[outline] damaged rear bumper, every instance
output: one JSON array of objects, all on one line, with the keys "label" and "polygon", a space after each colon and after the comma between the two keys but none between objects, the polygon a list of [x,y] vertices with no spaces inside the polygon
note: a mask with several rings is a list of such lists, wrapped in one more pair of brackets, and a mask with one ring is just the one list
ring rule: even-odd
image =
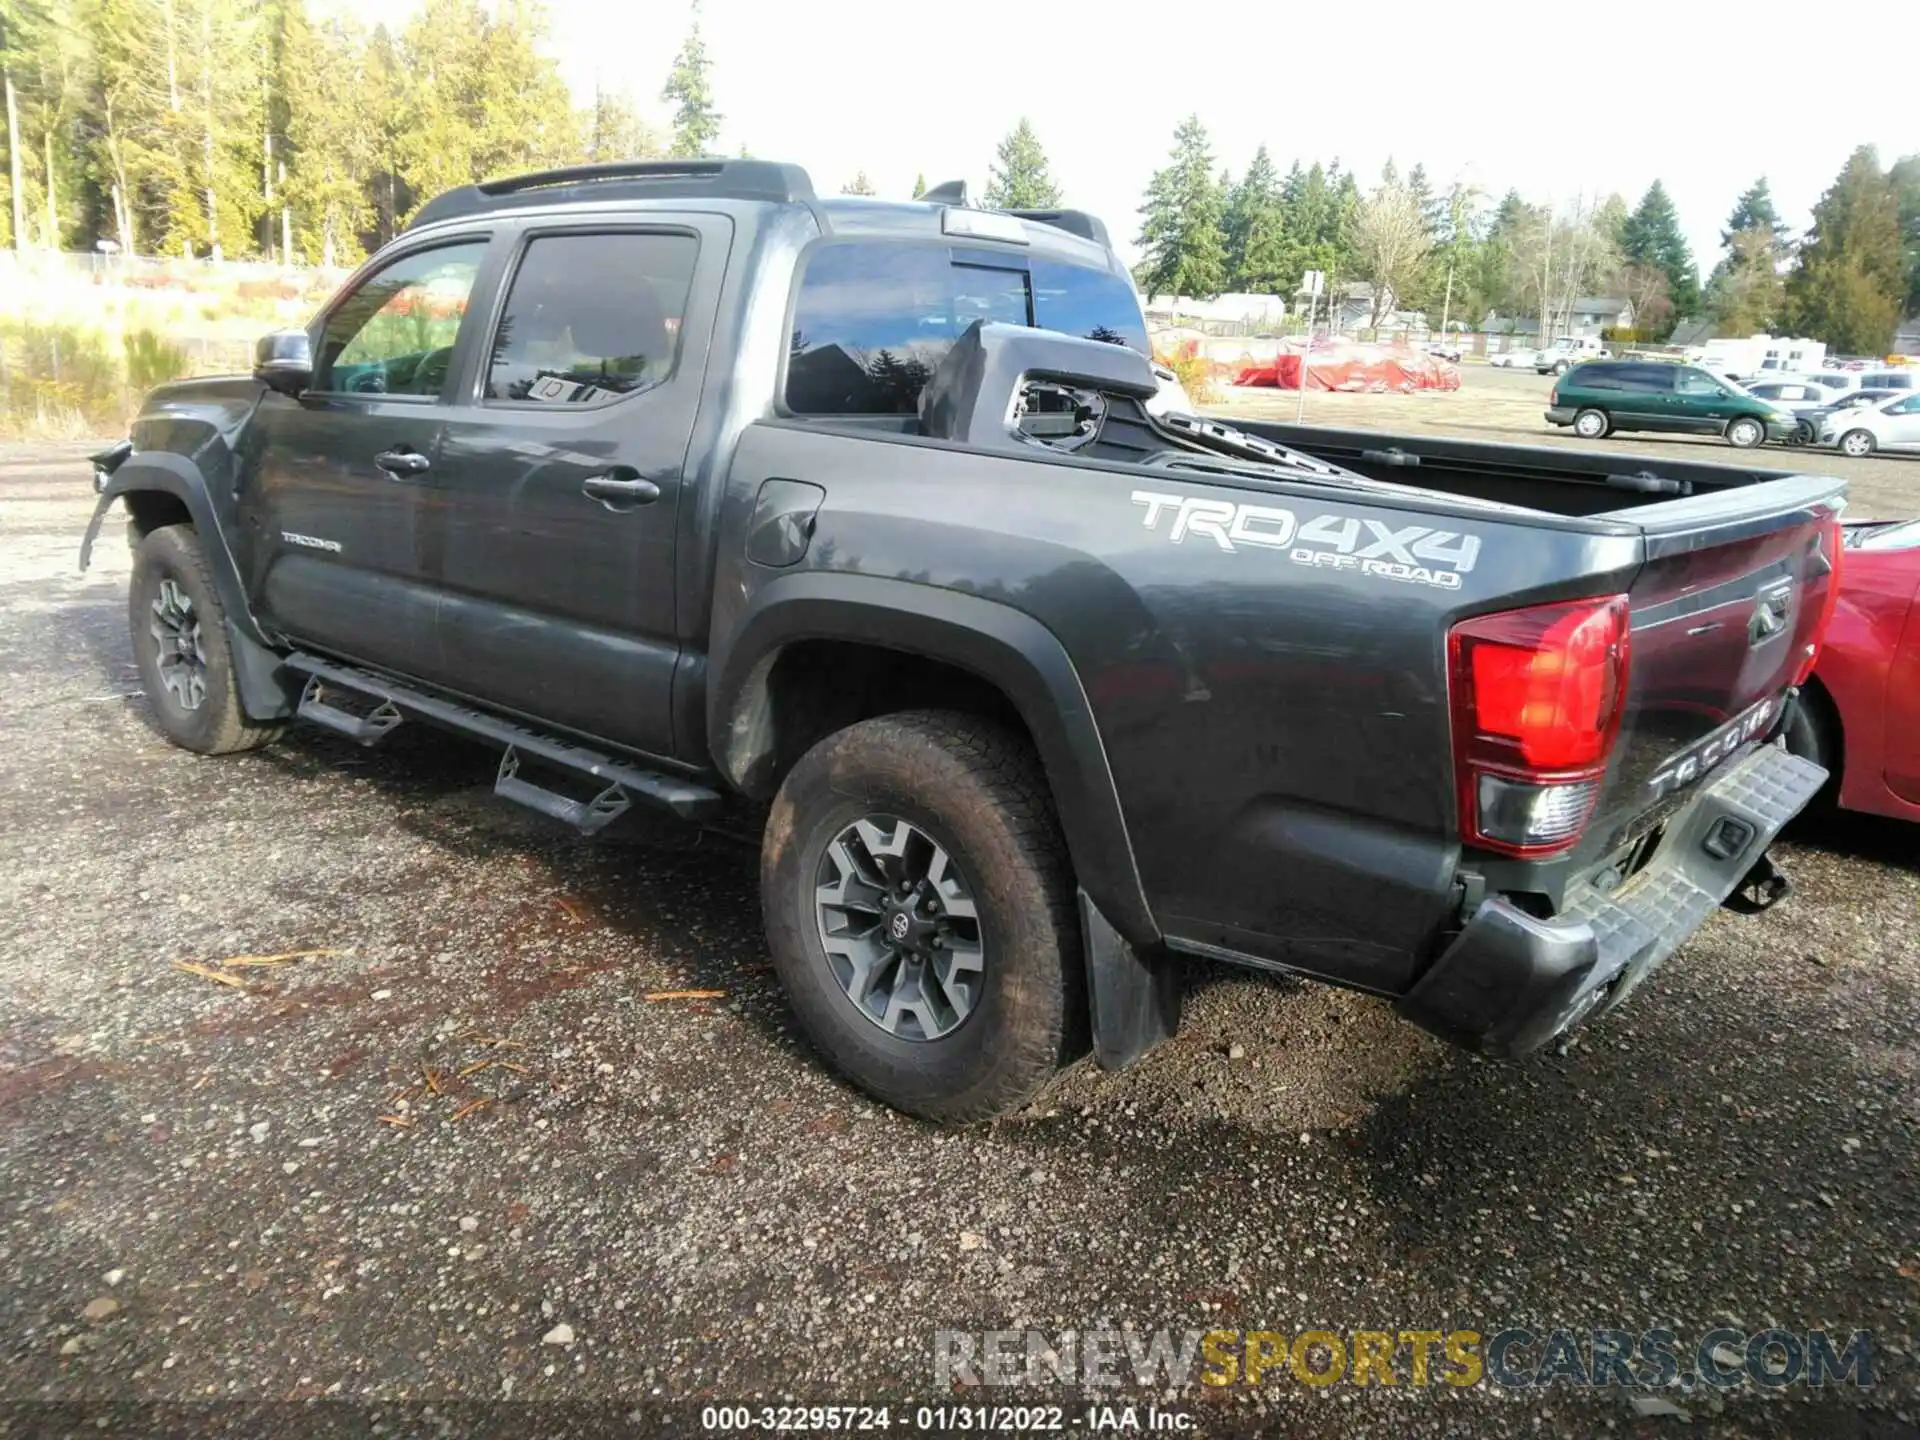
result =
[{"label": "damaged rear bumper", "polygon": [[1778,831],[1814,797],[1827,777],[1822,767],[1765,744],[1715,774],[1669,825],[1650,863],[1618,889],[1607,893],[1584,886],[1552,920],[1540,920],[1499,897],[1487,899],[1426,975],[1397,1004],[1403,1016],[1437,1035],[1474,1050],[1509,1058],[1528,1055],[1578,1023],[1622,1002],[1649,972],[1683,943],[1759,866]]}]

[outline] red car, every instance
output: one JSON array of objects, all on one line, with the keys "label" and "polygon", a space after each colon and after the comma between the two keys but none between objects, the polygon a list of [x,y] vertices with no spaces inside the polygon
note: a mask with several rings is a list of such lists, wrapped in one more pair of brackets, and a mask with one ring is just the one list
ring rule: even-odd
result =
[{"label": "red car", "polygon": [[1787,731],[1788,749],[1822,763],[1839,778],[1834,798],[1841,807],[1920,822],[1920,521],[1899,523],[1857,522],[1846,524],[1839,599],[1814,673]]}]

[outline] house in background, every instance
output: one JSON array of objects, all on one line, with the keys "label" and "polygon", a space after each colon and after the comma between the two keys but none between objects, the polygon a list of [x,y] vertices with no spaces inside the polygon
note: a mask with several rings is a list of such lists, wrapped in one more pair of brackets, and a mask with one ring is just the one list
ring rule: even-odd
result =
[{"label": "house in background", "polygon": [[1680,322],[1675,326],[1668,338],[1667,344],[1684,348],[1701,347],[1718,335],[1717,323],[1710,319],[1689,319]]},{"label": "house in background", "polygon": [[[1338,286],[1331,296],[1324,294],[1315,299],[1302,290],[1296,294],[1293,301],[1295,313],[1305,315],[1312,304],[1316,331],[1324,324],[1335,331],[1362,329],[1372,325],[1376,311],[1374,286],[1369,282],[1357,281]],[[1395,322],[1396,299],[1390,287],[1386,292],[1384,304],[1379,307],[1382,328],[1390,328]]]},{"label": "house in background", "polygon": [[1578,297],[1567,313],[1566,324],[1556,332],[1577,337],[1600,337],[1605,329],[1631,327],[1634,322],[1634,307],[1628,299],[1621,297]]},{"label": "house in background", "polygon": [[[1552,333],[1556,336],[1599,337],[1609,328],[1627,328],[1633,325],[1634,308],[1630,300],[1620,297],[1578,297],[1563,317],[1556,314]],[[1480,326],[1481,333],[1491,337],[1504,337],[1508,342],[1507,348],[1515,348],[1522,342],[1537,343],[1540,330],[1538,316],[1503,316],[1490,311]]]}]

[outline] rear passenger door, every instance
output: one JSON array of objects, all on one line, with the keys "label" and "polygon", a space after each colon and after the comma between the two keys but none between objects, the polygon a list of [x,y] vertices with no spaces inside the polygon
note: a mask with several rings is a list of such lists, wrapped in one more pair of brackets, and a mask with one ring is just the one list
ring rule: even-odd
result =
[{"label": "rear passenger door", "polygon": [[650,214],[642,221],[524,222],[503,241],[512,254],[445,426],[438,465],[443,520],[437,663],[443,683],[486,703],[649,755],[672,756],[671,691],[679,651],[674,566],[677,525],[687,500],[687,462],[732,235],[731,220],[714,214]]},{"label": "rear passenger door", "polygon": [[1618,390],[1616,427],[1624,429],[1641,430],[1667,430],[1672,428],[1673,418],[1669,406],[1674,367],[1668,364],[1626,363],[1608,367],[1614,371],[1614,383]]}]

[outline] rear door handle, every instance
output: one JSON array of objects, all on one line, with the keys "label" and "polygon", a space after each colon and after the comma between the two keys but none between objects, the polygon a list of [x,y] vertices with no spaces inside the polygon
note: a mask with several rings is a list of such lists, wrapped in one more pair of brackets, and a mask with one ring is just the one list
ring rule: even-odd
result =
[{"label": "rear door handle", "polygon": [[623,478],[611,474],[590,477],[583,482],[582,493],[590,498],[597,499],[609,510],[620,510],[651,503],[660,498],[661,490],[656,483],[641,477]]},{"label": "rear door handle", "polygon": [[393,449],[378,454],[374,460],[375,466],[395,479],[422,474],[431,468],[431,460],[425,455],[409,449]]}]

